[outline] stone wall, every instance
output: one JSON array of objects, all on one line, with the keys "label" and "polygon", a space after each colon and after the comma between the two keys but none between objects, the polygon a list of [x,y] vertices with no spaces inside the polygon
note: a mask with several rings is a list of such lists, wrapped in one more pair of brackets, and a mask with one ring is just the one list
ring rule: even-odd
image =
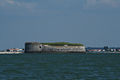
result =
[{"label": "stone wall", "polygon": [[86,52],[85,47],[83,46],[51,46],[47,45],[45,46],[44,44],[44,47],[42,51],[45,52]]},{"label": "stone wall", "polygon": [[40,53],[41,52],[43,47],[42,46],[40,43],[36,42],[26,42],[25,45],[25,53]]},{"label": "stone wall", "polygon": [[25,53],[35,53],[48,52],[48,53],[51,52],[57,52],[70,53],[74,53],[72,52],[77,53],[86,52],[85,47],[86,46],[66,46],[68,45],[60,46],[56,46],[44,45],[40,44],[42,43],[34,42],[28,42],[26,43],[25,44]]}]

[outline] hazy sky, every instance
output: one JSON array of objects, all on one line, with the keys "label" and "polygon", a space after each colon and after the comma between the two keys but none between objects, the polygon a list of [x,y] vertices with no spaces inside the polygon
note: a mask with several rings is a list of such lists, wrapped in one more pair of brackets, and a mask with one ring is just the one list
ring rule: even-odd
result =
[{"label": "hazy sky", "polygon": [[63,41],[67,42],[82,43],[87,46],[102,46],[106,45],[111,46],[120,46],[120,36],[119,38],[120,30],[120,0],[0,0],[0,49],[12,48],[16,47],[21,48],[23,48],[26,41],[30,41],[49,42],[59,42]]}]

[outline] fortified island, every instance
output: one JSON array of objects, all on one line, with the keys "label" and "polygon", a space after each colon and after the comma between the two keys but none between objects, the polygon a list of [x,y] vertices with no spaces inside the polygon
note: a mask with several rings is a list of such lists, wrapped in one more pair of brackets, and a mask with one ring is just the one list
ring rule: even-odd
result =
[{"label": "fortified island", "polygon": [[26,42],[25,44],[25,48],[12,48],[4,50],[2,50],[1,49],[0,54],[14,54],[29,53],[120,53],[120,47],[110,47],[106,46],[102,47],[85,47],[83,44],[77,43],[61,42],[47,43],[31,42]]},{"label": "fortified island", "polygon": [[75,43],[61,42],[50,43],[46,43],[32,42],[26,42],[25,45],[25,53],[44,53],[42,52],[46,53],[44,52],[51,53],[49,52],[54,53],[85,53],[86,51],[85,46],[84,45],[79,43]]}]

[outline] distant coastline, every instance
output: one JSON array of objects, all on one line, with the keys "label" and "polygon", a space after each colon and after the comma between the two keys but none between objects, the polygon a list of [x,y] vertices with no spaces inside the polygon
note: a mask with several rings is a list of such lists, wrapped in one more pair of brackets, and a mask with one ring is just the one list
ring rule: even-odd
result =
[{"label": "distant coastline", "polygon": [[22,54],[24,52],[0,52],[0,54]]},{"label": "distant coastline", "polygon": [[25,48],[12,48],[0,51],[0,54],[14,54],[29,53],[90,53],[88,54],[93,53],[120,53],[120,47],[110,47],[106,46],[102,47],[85,47],[83,44],[77,43],[61,42],[47,43],[31,42],[26,42],[25,44]]}]

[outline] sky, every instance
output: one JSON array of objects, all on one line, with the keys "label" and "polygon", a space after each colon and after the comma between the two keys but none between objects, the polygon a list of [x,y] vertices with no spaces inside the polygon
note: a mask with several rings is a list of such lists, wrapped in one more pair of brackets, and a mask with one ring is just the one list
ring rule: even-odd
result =
[{"label": "sky", "polygon": [[120,46],[120,36],[119,38],[120,30],[120,0],[0,0],[0,49],[15,48],[24,48],[24,43],[27,42],[31,41],[44,42],[66,42],[81,43],[85,45],[87,47],[96,47],[109,46],[116,47]]}]

